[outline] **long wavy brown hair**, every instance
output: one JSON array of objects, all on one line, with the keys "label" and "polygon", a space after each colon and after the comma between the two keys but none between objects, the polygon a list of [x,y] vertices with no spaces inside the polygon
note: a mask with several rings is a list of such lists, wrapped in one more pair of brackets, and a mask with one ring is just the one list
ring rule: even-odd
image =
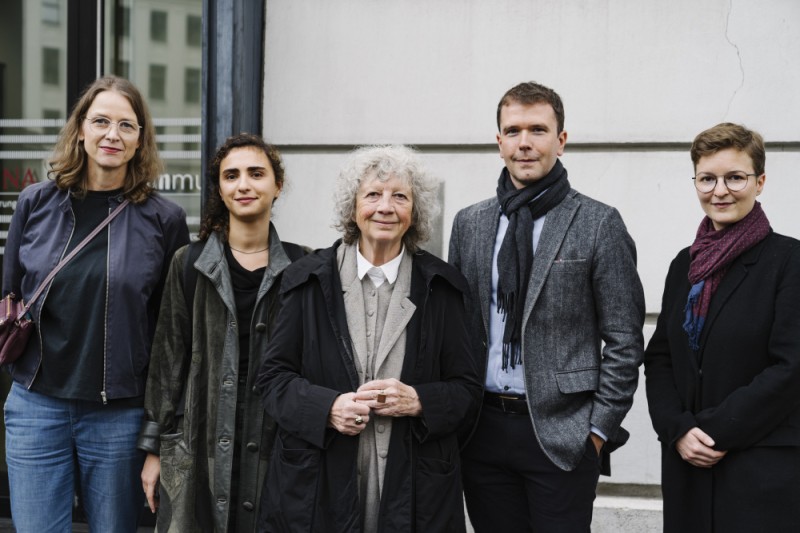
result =
[{"label": "long wavy brown hair", "polygon": [[155,142],[155,131],[150,113],[143,97],[134,84],[123,78],[109,75],[96,80],[87,87],[74,107],[61,132],[49,163],[48,177],[54,180],[60,190],[69,190],[78,197],[84,197],[87,189],[87,155],[82,141],[79,140],[83,119],[98,94],[105,91],[114,91],[125,97],[129,102],[141,127],[139,140],[140,144],[133,157],[128,163],[123,190],[123,195],[134,203],[144,202],[153,192],[152,184],[157,178],[163,167]]},{"label": "long wavy brown hair", "polygon": [[283,188],[285,178],[283,161],[280,153],[276,147],[264,141],[260,136],[247,133],[241,133],[230,137],[219,147],[207,171],[206,182],[207,198],[198,237],[201,240],[206,240],[212,232],[217,232],[223,240],[227,240],[229,225],[229,211],[220,194],[219,184],[221,163],[233,149],[252,147],[264,152],[272,167],[276,184],[279,188]]}]

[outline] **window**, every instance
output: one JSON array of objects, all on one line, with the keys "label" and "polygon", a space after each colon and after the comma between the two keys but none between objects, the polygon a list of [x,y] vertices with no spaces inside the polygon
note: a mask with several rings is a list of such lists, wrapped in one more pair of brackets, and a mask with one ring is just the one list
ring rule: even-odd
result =
[{"label": "window", "polygon": [[43,109],[42,114],[42,118],[47,119],[62,119],[62,114],[61,110],[55,109]]},{"label": "window", "polygon": [[42,0],[41,13],[42,21],[49,24],[58,25],[60,22],[60,9],[59,0]]},{"label": "window", "polygon": [[149,97],[155,100],[165,100],[166,75],[166,66],[151,64],[149,67]]},{"label": "window", "polygon": [[202,30],[201,17],[196,15],[187,15],[186,34],[186,44],[189,46],[200,47],[202,43]]},{"label": "window", "polygon": [[152,11],[150,14],[150,36],[152,41],[157,42],[167,42],[167,12],[159,11]]},{"label": "window", "polygon": [[130,9],[129,7],[122,7],[116,20],[120,26],[117,32],[119,36],[125,37],[129,37],[131,28],[130,27],[131,24]]},{"label": "window", "polygon": [[184,99],[186,103],[200,103],[201,75],[200,69],[194,68],[185,68],[185,74]]},{"label": "window", "polygon": [[43,83],[53,85],[59,85],[60,81],[60,50],[56,48],[43,47],[42,62],[42,77]]},{"label": "window", "polygon": [[118,60],[116,67],[116,75],[126,79],[130,79],[130,65],[129,61],[125,60]]}]

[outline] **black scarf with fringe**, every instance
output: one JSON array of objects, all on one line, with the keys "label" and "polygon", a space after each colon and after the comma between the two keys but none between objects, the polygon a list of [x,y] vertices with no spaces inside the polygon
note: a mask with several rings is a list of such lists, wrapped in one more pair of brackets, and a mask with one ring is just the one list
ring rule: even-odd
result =
[{"label": "black scarf with fringe", "polygon": [[497,312],[504,314],[503,359],[502,367],[505,371],[510,363],[512,368],[522,363],[521,344],[522,326],[521,322],[524,308],[524,302],[533,261],[533,221],[544,215],[563,200],[570,190],[567,172],[558,159],[556,163],[547,175],[522,189],[517,189],[512,182],[507,168],[504,168],[498,180],[497,197],[503,214],[508,218],[509,222],[497,259],[499,278],[497,292]]}]

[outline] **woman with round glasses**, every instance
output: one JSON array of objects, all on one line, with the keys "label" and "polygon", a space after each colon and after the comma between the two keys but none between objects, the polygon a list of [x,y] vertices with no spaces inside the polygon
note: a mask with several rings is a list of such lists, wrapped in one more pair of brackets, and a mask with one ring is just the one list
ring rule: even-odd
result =
[{"label": "woman with round glasses", "polygon": [[57,263],[125,201],[131,202],[57,274],[31,310],[37,328],[22,356],[8,368],[14,380],[5,405],[6,449],[13,521],[18,532],[71,531],[73,499],[77,485],[91,532],[135,532],[144,497],[139,478],[145,455],[135,447],[143,416],[144,387],[157,312],[170,259],[176,249],[189,242],[184,210],[155,193],[151,184],[160,170],[153,123],[141,94],[129,81],[109,75],[92,83],[83,93],[60,134],[50,165],[49,180],[31,185],[20,193],[9,229],[4,256],[3,291],[28,299]]},{"label": "woman with round glasses", "polygon": [[665,532],[797,532],[800,517],[800,346],[800,241],[773,232],[757,197],[765,186],[765,151],[761,135],[736,124],[722,123],[697,135],[690,152],[695,170],[694,182],[704,216],[692,245],[679,253],[670,266],[656,329],[645,353],[646,388],[651,419],[662,446],[662,481]]}]

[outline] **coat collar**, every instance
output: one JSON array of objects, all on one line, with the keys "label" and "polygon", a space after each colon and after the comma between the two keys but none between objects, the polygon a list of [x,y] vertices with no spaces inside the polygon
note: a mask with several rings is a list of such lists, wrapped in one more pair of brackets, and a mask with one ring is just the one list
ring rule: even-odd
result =
[{"label": "coat collar", "polygon": [[[225,256],[223,243],[219,235],[212,231],[195,264],[195,268],[203,275],[209,279],[214,286],[230,312],[235,314],[236,307],[233,295],[234,293],[229,268]],[[291,262],[283,247],[282,243],[273,224],[270,222],[269,235],[269,261],[260,285],[257,296],[256,305],[273,285],[280,274],[288,267]]]},{"label": "coat collar", "polygon": [[[281,292],[287,292],[307,282],[311,277],[315,277],[330,284],[330,279],[335,271],[338,279],[337,250],[342,244],[341,238],[335,242],[332,247],[316,251],[296,262],[284,274]],[[423,279],[426,287],[430,288],[435,278],[440,277],[465,295],[468,291],[467,281],[451,266],[424,250],[418,250],[412,254],[414,270],[419,272]]]},{"label": "coat collar", "polygon": [[749,268],[758,262],[764,248],[765,242],[769,239],[772,232],[755,245],[741,254],[731,265],[728,271],[721,280],[716,292],[711,300],[707,317],[700,338],[700,348],[699,352],[702,356],[703,349],[708,336],[709,331],[713,328],[713,324],[726,303],[745,279],[749,273]]}]

